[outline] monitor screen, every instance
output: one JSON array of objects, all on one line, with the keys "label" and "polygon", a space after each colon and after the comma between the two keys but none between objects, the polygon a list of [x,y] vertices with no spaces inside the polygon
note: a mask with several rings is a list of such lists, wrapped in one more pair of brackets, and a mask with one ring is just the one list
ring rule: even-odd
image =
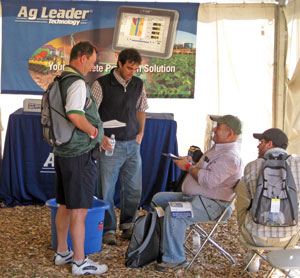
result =
[{"label": "monitor screen", "polygon": [[138,50],[142,56],[146,56],[164,58],[169,58],[172,54],[173,47],[178,19],[178,12],[174,10],[168,10],[149,8],[121,6],[118,11],[118,14],[114,31],[113,44],[113,51],[120,51],[126,48],[134,48]]}]

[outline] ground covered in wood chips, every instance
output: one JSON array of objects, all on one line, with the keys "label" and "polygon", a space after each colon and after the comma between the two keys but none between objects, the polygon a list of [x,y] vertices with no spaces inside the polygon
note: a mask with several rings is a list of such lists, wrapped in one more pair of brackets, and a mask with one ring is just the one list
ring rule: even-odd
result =
[{"label": "ground covered in wood chips", "polygon": [[[53,258],[54,252],[52,248],[51,231],[51,224],[50,209],[45,206],[18,206],[11,208],[0,208],[0,277],[67,277],[73,277],[71,274],[71,266],[57,266],[53,265]],[[189,271],[182,270],[178,270],[174,272],[163,273],[155,271],[153,263],[141,268],[128,268],[124,265],[125,259],[125,254],[129,241],[123,240],[118,237],[117,246],[111,246],[102,244],[102,251],[89,256],[92,260],[107,264],[109,269],[107,273],[100,275],[94,275],[90,277],[132,277],[142,278],[147,277],[193,277],[198,278],[239,277],[245,258],[246,250],[238,243],[238,231],[234,214],[226,223],[220,225],[215,238],[223,248],[230,252],[236,260],[237,265],[233,265],[228,261],[214,248],[208,245],[204,249],[197,262],[196,261]],[[253,277],[263,277],[269,268],[265,263],[262,263],[260,274],[254,274]],[[207,224],[202,227],[209,227]],[[139,213],[146,213],[142,211]]]}]

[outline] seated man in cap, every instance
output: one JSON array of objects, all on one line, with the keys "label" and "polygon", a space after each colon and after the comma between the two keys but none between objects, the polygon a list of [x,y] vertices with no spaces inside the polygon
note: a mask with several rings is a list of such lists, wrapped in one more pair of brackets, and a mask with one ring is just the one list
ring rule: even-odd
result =
[{"label": "seated man in cap", "polygon": [[[242,176],[242,162],[239,155],[236,142],[241,131],[241,121],[236,117],[228,114],[224,116],[210,116],[213,121],[217,122],[217,126],[213,130],[214,134],[213,138],[214,146],[203,155],[198,163],[191,165],[189,161],[189,157],[183,157],[179,160],[174,160],[175,164],[182,170],[189,172],[184,181],[182,187],[182,192],[161,192],[156,194],[152,200],[152,206],[161,206],[165,211],[162,245],[162,249],[163,253],[162,262],[156,265],[157,271],[168,271],[170,268],[174,270],[186,266],[184,246],[185,233],[188,226],[198,222],[207,222],[215,219],[220,216],[228,204],[234,193],[234,187],[236,183]],[[171,201],[187,201],[191,202],[193,213],[193,218],[172,218],[169,203]],[[230,209],[228,215],[230,216],[232,209]]]},{"label": "seated man in cap", "polygon": [[[237,218],[239,229],[244,240],[248,243],[255,246],[284,247],[290,240],[292,236],[296,234],[299,228],[299,223],[297,226],[281,227],[271,227],[255,223],[251,215],[250,207],[256,191],[257,180],[261,169],[265,161],[264,156],[271,154],[275,156],[282,154],[286,154],[286,149],[288,145],[288,137],[283,131],[277,128],[272,128],[263,132],[262,134],[254,133],[253,137],[259,140],[258,149],[258,158],[255,160],[247,164],[244,171],[244,179],[236,186],[237,200]],[[300,156],[292,155],[287,158],[287,163],[289,164],[297,189],[299,199],[300,201]],[[259,265],[259,257],[255,257],[258,258],[251,263],[248,269],[250,271],[258,271]]]}]

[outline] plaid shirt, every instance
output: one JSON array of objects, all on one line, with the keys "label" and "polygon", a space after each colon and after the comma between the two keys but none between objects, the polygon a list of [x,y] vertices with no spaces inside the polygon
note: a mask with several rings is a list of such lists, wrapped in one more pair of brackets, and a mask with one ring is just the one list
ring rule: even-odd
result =
[{"label": "plaid shirt", "polygon": [[[300,226],[300,220],[297,226],[285,227],[270,227],[258,224],[252,221],[252,216],[248,210],[245,222],[245,226],[249,233],[253,235],[261,237],[276,238],[281,238],[290,237],[294,235],[298,230]],[[260,158],[247,164],[244,171],[244,180],[247,192],[249,198],[254,199],[256,188],[256,183],[261,169],[265,161],[263,158]],[[292,155],[286,160],[289,165],[297,188],[298,196],[299,201],[300,199],[300,156]],[[272,153],[276,152],[282,153],[286,153],[285,150],[278,148],[274,148],[267,151],[267,153]],[[300,219],[300,212],[299,214],[299,221]]]},{"label": "plaid shirt", "polygon": [[[137,102],[136,107],[137,111],[141,112],[145,112],[148,108],[147,96],[146,95],[145,86],[143,86],[143,89],[141,94]],[[92,91],[94,96],[96,100],[98,109],[102,101],[103,97],[102,87],[98,81],[95,81],[92,86]],[[131,79],[127,81],[117,74],[115,70],[113,72],[114,76],[117,80],[124,88],[124,92],[126,93],[126,88],[130,82],[132,80]]]}]

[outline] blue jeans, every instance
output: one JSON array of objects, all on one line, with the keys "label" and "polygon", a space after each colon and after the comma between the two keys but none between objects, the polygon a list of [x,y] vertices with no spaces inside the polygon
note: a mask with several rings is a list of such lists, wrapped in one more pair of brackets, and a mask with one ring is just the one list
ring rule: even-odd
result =
[{"label": "blue jeans", "polygon": [[113,156],[105,156],[105,152],[102,152],[98,161],[99,174],[98,185],[98,192],[99,198],[109,202],[110,208],[106,211],[104,223],[104,233],[109,232],[115,233],[117,226],[117,221],[114,209],[114,197],[116,184],[119,176],[121,185],[120,198],[120,230],[128,229],[132,226],[135,219],[140,202],[142,189],[142,165],[140,151],[140,145],[134,140],[129,141],[116,141],[116,143]]},{"label": "blue jeans", "polygon": [[[208,222],[219,217],[227,206],[227,203],[203,197],[204,196],[187,196],[182,193],[172,192],[161,192],[154,195],[150,206],[161,206],[165,211],[163,232],[162,247],[163,256],[162,258],[163,262],[178,263],[185,261],[184,241],[187,227],[197,222]],[[172,201],[187,201],[191,202],[194,214],[194,218],[175,218],[171,217],[171,211],[168,202]],[[233,211],[231,207],[224,219],[229,217]]]}]

